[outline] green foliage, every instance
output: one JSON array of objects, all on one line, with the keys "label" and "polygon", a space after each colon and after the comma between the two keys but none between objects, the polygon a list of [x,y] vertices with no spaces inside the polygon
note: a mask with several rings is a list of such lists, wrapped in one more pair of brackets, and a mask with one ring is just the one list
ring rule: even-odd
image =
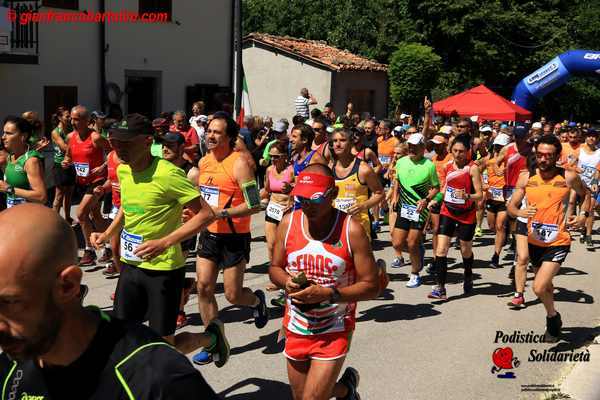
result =
[{"label": "green foliage", "polygon": [[398,48],[391,56],[388,73],[392,101],[405,109],[413,108],[423,98],[423,93],[427,93],[435,86],[441,71],[441,59],[438,55],[434,53],[431,47],[415,43],[401,43]]},{"label": "green foliage", "polygon": [[[432,93],[435,101],[481,83],[509,98],[518,81],[557,55],[569,49],[585,49],[600,50],[600,1],[579,0],[311,0],[243,0],[244,33],[256,31],[325,41],[334,46],[389,64],[400,43],[418,43],[430,47],[441,59],[441,72],[437,81],[430,80],[421,88],[420,99],[427,94],[433,81]],[[562,89],[549,94],[535,111],[557,119],[568,118],[571,114],[580,119],[600,119],[600,115],[586,104],[598,104],[595,93],[600,93],[600,79],[575,79]],[[416,108],[416,104],[404,104],[410,108]]]}]

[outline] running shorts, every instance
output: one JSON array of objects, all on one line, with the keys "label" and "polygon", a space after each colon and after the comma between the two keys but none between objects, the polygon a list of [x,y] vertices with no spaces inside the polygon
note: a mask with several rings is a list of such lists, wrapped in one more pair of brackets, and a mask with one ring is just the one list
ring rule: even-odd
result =
[{"label": "running shorts", "polygon": [[407,231],[412,229],[422,231],[424,228],[424,222],[422,222],[412,221],[406,218],[400,217],[398,212],[398,216],[396,219],[394,228]]},{"label": "running shorts", "polygon": [[68,168],[64,169],[61,164],[54,164],[53,171],[54,178],[56,186],[74,186],[76,181],[76,175],[75,170],[73,166],[69,166]]},{"label": "running shorts", "polygon": [[515,235],[529,236],[528,235],[528,228],[526,223],[517,219],[516,221],[515,228]]},{"label": "running shorts", "polygon": [[455,233],[458,238],[463,241],[472,241],[476,227],[476,223],[470,224],[465,224],[458,221],[448,216],[444,215],[440,215],[440,218],[438,231],[438,235],[444,235],[450,237],[454,237]]},{"label": "running shorts", "polygon": [[104,184],[105,180],[103,179],[102,179],[86,185],[81,185],[77,184],[77,186],[79,190],[82,195],[92,195],[95,188]]},{"label": "running shorts", "polygon": [[439,215],[441,211],[441,207],[442,203],[441,202],[437,202],[434,206],[431,207],[430,212],[432,214],[437,214]]},{"label": "running shorts", "polygon": [[176,321],[180,306],[182,292],[185,279],[185,268],[168,271],[149,270],[128,264],[124,264],[120,276],[115,293],[114,312],[116,317],[124,320],[142,323],[147,319],[151,328],[161,336],[169,336],[174,334],[176,327]]},{"label": "running shorts", "polygon": [[280,221],[277,220],[271,217],[269,217],[265,212],[265,222],[268,222],[273,223],[278,226],[280,222]]},{"label": "running shorts", "polygon": [[195,235],[194,236],[181,242],[181,245],[182,251],[191,251],[195,249],[198,238],[198,237],[199,236]]},{"label": "running shorts", "polygon": [[205,230],[201,233],[198,245],[197,254],[198,257],[208,259],[217,264],[218,269],[222,269],[238,265],[241,261],[249,262],[250,256],[251,233],[237,234],[228,233],[224,234],[217,234],[209,232]]},{"label": "running shorts", "polygon": [[321,360],[325,361],[338,359],[345,356],[349,350],[353,331],[347,332],[341,332],[312,335],[297,335],[285,329],[285,344],[284,353],[285,357],[291,360],[296,361]]},{"label": "running shorts", "polygon": [[536,268],[540,268],[543,262],[552,262],[562,264],[565,260],[570,250],[570,246],[555,246],[543,247],[529,244],[529,253],[530,261],[533,267]]},{"label": "running shorts", "polygon": [[486,203],[486,210],[489,212],[494,213],[496,214],[500,212],[504,212],[507,210],[505,202],[490,200],[489,199]]}]

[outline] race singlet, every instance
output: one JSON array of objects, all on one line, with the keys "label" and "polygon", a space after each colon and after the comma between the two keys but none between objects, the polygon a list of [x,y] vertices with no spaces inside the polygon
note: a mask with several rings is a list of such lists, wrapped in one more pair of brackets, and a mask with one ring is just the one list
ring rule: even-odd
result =
[{"label": "race singlet", "polygon": [[139,257],[134,254],[137,249],[143,242],[143,238],[141,235],[137,235],[130,233],[123,229],[120,237],[121,239],[121,257],[127,261],[134,262],[142,262],[143,260]]}]

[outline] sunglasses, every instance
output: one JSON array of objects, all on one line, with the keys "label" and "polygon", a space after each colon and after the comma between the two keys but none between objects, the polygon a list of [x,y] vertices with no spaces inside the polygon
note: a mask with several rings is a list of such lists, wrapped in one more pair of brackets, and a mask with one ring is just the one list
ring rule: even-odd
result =
[{"label": "sunglasses", "polygon": [[273,160],[277,160],[285,158],[285,156],[283,155],[271,155],[270,153],[270,158]]},{"label": "sunglasses", "polygon": [[320,196],[313,199],[304,197],[296,196],[297,201],[302,205],[319,205],[324,203],[331,190],[332,189],[328,189],[324,194]]}]

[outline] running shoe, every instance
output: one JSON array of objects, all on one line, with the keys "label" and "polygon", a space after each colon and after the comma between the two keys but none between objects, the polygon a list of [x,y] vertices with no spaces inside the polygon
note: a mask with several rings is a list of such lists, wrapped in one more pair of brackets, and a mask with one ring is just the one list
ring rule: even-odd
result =
[{"label": "running shoe", "polygon": [[91,266],[95,265],[95,262],[97,257],[95,251],[91,250],[85,250],[83,255],[80,259],[79,262],[79,266]]},{"label": "running shoe", "polygon": [[435,285],[429,295],[428,293],[428,298],[433,299],[443,300],[447,300],[447,298],[446,289]]},{"label": "running shoe", "polygon": [[586,235],[582,233],[583,234],[580,234],[579,240],[581,244],[584,244],[586,239]]},{"label": "running shoe", "polygon": [[224,325],[219,319],[213,319],[206,328],[206,332],[213,334],[215,336],[216,340],[215,344],[210,348],[206,348],[192,357],[192,362],[199,365],[203,365],[208,364],[214,361],[216,366],[219,368],[223,367],[228,361],[230,353],[230,347],[224,332]]},{"label": "running shoe", "polygon": [[456,250],[460,250],[460,240],[457,236],[455,242],[455,248]]},{"label": "running shoe", "polygon": [[478,237],[478,238],[483,236],[482,228],[480,227],[476,227],[474,234],[474,237]]},{"label": "running shoe", "polygon": [[400,268],[404,265],[404,261],[403,257],[396,257],[392,262],[390,265],[391,268]]},{"label": "running shoe", "polygon": [[496,269],[500,267],[499,262],[499,254],[495,253],[494,254],[490,262],[490,264],[491,268]]},{"label": "running shoe", "polygon": [[468,277],[465,277],[464,279],[463,286],[463,290],[464,294],[468,294],[472,292],[473,290],[473,280],[472,276]]},{"label": "running shoe", "polygon": [[347,367],[342,376],[339,382],[346,386],[348,389],[348,393],[344,399],[347,400],[360,400],[361,398],[357,390],[360,380],[360,376],[357,370],[351,367]]},{"label": "running shoe", "polygon": [[524,297],[522,294],[518,296],[514,296],[507,304],[510,308],[517,309],[521,309],[526,307]]},{"label": "running shoe", "polygon": [[281,308],[285,307],[286,300],[284,291],[275,298],[271,299],[270,304],[276,307],[281,307]]},{"label": "running shoe", "polygon": [[196,354],[192,357],[192,361],[194,364],[201,365],[205,365],[209,364],[213,362],[213,358],[212,354],[205,350],[203,350]]},{"label": "running shoe", "polygon": [[180,311],[178,314],[176,322],[176,329],[178,329],[182,328],[187,325],[188,321],[188,319],[185,312],[184,311]]},{"label": "running shoe", "polygon": [[381,228],[380,223],[379,221],[373,221],[372,224],[372,230],[376,233],[377,233],[381,232]]},{"label": "running shoe", "polygon": [[109,248],[104,248],[102,255],[98,260],[98,263],[102,263],[100,264],[111,262],[112,260],[112,250]]},{"label": "running shoe", "polygon": [[585,242],[587,250],[592,250],[594,247],[593,241],[591,236],[586,236]]},{"label": "running shoe", "polygon": [[115,276],[119,274],[116,269],[114,265],[114,263],[112,263],[106,266],[106,267],[102,272],[102,274],[108,277],[110,277]]},{"label": "running shoe", "polygon": [[544,337],[546,343],[555,343],[560,340],[560,336],[562,325],[561,315],[557,312],[557,314],[553,317],[546,317],[546,324],[547,328]]},{"label": "running shoe", "polygon": [[83,284],[81,284],[80,287],[80,302],[82,305],[85,298],[89,292],[89,288],[87,285]]},{"label": "running shoe", "polygon": [[420,276],[415,274],[411,274],[409,281],[406,283],[406,287],[411,288],[416,288],[420,286],[422,282]]},{"label": "running shoe", "polygon": [[268,310],[266,303],[265,295],[262,290],[257,290],[253,293],[259,298],[259,303],[254,309],[253,313],[255,320],[255,326],[260,329],[264,327],[267,323],[269,319]]}]

